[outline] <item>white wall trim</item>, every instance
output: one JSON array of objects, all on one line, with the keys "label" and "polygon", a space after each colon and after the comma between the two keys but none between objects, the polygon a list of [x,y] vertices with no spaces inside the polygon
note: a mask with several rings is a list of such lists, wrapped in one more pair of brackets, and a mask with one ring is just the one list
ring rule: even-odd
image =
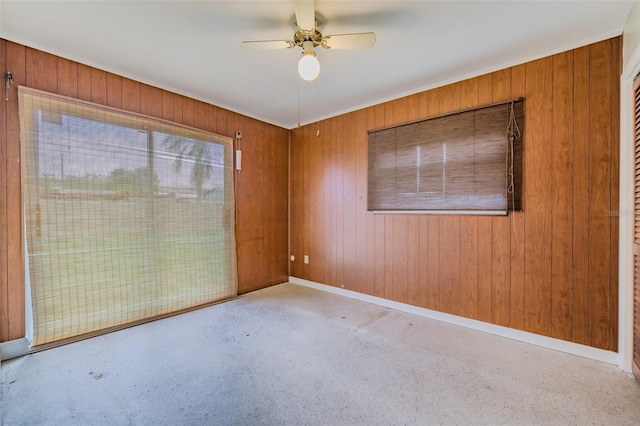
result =
[{"label": "white wall trim", "polygon": [[25,337],[22,338],[0,343],[0,360],[6,360],[26,355],[29,353],[30,341]]},{"label": "white wall trim", "polygon": [[370,303],[403,312],[456,325],[531,344],[614,365],[618,364],[618,353],[575,343],[488,323],[402,303],[360,293],[315,282],[294,277],[289,277],[289,282],[295,284],[335,294]]},{"label": "white wall trim", "polygon": [[634,169],[635,149],[633,139],[634,126],[633,119],[633,83],[635,76],[640,73],[640,45],[638,45],[629,59],[625,61],[625,68],[622,74],[620,84],[620,177],[619,190],[620,194],[619,209],[620,213],[619,224],[619,288],[618,313],[619,317],[618,344],[618,367],[625,372],[632,372],[633,346],[633,238],[635,213],[634,208]]},{"label": "white wall trim", "polygon": [[627,81],[622,76],[620,87],[621,91],[620,120],[621,124],[620,145],[620,160],[619,205],[620,216],[619,221],[619,276],[618,283],[619,289],[618,312],[618,350],[619,356],[618,365],[620,369],[627,372],[631,372],[632,339],[633,295],[633,245],[634,209],[634,189],[633,174],[635,157],[633,144],[627,135],[629,131],[627,123],[633,119],[630,117],[631,97],[628,92],[631,88]]}]

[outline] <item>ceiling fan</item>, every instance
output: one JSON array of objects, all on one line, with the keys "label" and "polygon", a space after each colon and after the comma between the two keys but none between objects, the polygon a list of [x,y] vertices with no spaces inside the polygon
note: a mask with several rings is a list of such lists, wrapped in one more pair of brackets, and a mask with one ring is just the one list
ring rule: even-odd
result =
[{"label": "ceiling fan", "polygon": [[298,46],[304,50],[298,63],[298,72],[300,77],[308,81],[312,81],[319,75],[320,65],[315,52],[315,47],[320,46],[326,49],[370,49],[376,44],[376,38],[374,32],[343,34],[323,36],[316,28],[323,24],[316,19],[314,0],[295,0],[295,24],[298,28],[292,39],[286,40],[242,41],[242,48],[249,50],[289,49]]}]

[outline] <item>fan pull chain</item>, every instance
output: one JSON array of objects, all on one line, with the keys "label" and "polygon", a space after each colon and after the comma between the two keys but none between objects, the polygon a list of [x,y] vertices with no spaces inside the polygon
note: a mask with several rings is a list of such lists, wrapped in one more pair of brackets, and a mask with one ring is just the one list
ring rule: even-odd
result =
[{"label": "fan pull chain", "polygon": [[317,127],[316,138],[320,138],[320,76],[318,75],[316,84],[317,88]]},{"label": "fan pull chain", "polygon": [[300,122],[300,77],[298,73],[296,73],[297,77],[297,126],[298,130],[301,127]]}]

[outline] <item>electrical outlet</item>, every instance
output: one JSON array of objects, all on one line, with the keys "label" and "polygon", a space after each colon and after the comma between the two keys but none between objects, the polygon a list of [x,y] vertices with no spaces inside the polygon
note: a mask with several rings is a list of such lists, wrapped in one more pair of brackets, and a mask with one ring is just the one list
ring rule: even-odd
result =
[{"label": "electrical outlet", "polygon": [[309,264],[309,257],[308,255],[304,255],[304,262],[305,264]]}]

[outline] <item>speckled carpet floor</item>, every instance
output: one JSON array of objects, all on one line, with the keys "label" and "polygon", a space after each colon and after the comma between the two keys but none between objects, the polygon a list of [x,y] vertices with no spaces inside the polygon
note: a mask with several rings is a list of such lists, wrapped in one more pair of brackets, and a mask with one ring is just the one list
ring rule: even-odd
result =
[{"label": "speckled carpet floor", "polygon": [[283,284],[241,296],[229,302],[5,362],[1,366],[2,422],[6,425],[304,425],[567,424],[640,425],[640,385],[617,367],[404,313],[291,284]]}]

